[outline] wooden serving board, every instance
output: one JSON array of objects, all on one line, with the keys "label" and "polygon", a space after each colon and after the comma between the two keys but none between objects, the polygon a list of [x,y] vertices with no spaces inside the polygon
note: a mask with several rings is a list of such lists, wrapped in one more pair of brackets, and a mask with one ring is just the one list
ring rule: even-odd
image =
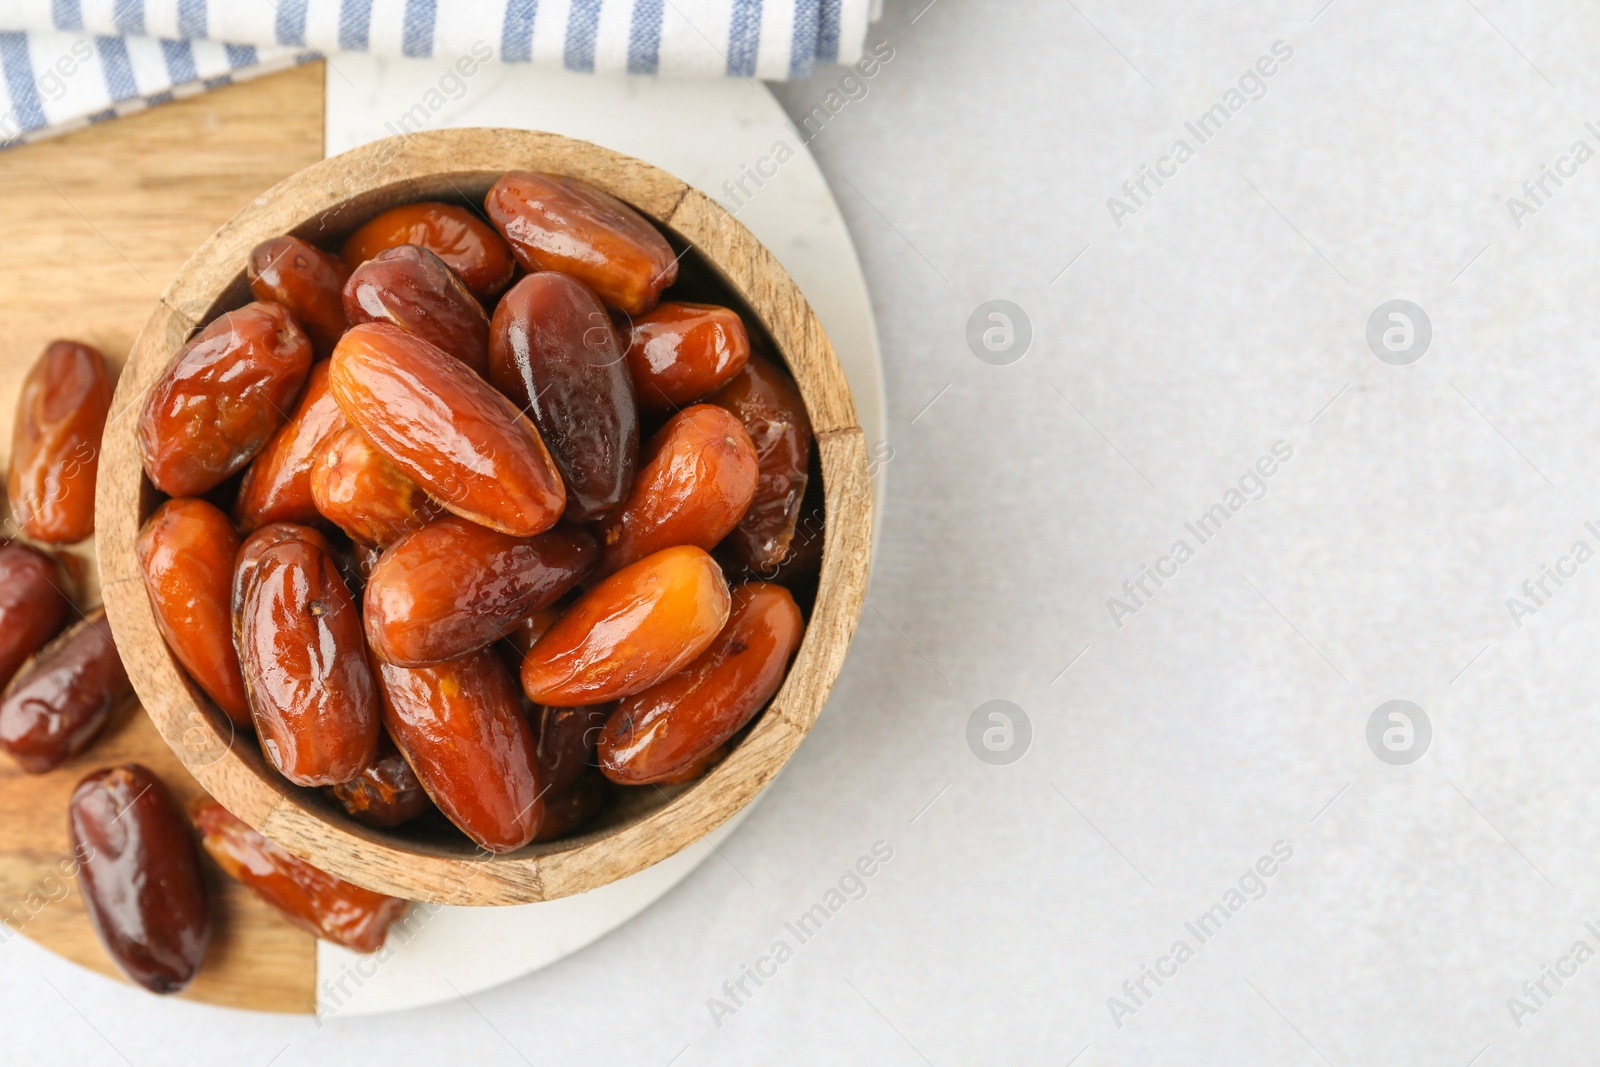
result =
[{"label": "wooden serving board", "polygon": [[[47,141],[0,152],[0,464],[8,462],[15,401],[24,375],[51,339],[66,337],[96,345],[117,371],[162,290],[198,246],[256,195],[323,156],[324,80],[318,63],[204,94]],[[201,791],[140,710],[132,708],[86,755],[45,776],[27,776],[0,755],[0,922],[82,966],[121,979],[91,929],[75,884],[60,875],[68,855],[67,800],[78,779],[95,768],[128,761],[145,763],[185,802]],[[205,967],[183,996],[215,1004],[278,1012],[315,1011],[316,942],[209,864],[217,920]],[[91,547],[74,548],[91,573],[83,606],[99,600]]]}]

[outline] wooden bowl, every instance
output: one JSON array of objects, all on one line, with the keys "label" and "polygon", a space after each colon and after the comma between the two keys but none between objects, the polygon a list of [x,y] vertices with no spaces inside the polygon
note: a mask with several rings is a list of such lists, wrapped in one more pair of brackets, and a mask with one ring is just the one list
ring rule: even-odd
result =
[{"label": "wooden bowl", "polygon": [[[717,827],[748,803],[781,769],[814,723],[842,663],[864,600],[872,530],[872,503],[864,442],[845,377],[818,320],[791,278],[750,233],[710,198],[650,164],[586,143],[546,133],[487,128],[433,131],[379,141],[308,167],[259,196],[201,246],[169,286],[135,342],[116,390],[104,440],[97,494],[97,550],[104,600],[121,653],[144,706],[165,740],[203,787],[234,813],[278,843],[324,870],[373,889],[416,900],[453,904],[496,905],[546,900],[594,889],[661,861]],[[491,857],[456,831],[410,836],[363,827],[317,792],[294,787],[268,766],[254,738],[234,731],[174,660],[158,631],[135,556],[135,534],[161,498],[142,472],[135,432],[145,397],[191,334],[211,318],[250,299],[243,271],[248,253],[260,241],[287,232],[317,243],[339,238],[383,209],[422,199],[478,204],[499,175],[516,168],[573,176],[608,190],[654,220],[681,251],[686,243],[765,329],[797,381],[814,428],[824,485],[826,529],[820,582],[805,637],[780,692],[730,753],[710,774],[684,787],[628,789],[597,826],[583,835]]]}]

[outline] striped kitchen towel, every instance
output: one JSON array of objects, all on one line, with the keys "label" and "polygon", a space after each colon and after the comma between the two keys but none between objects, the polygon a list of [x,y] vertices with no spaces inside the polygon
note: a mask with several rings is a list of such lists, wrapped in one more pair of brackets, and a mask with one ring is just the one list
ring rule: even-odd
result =
[{"label": "striped kitchen towel", "polygon": [[860,60],[868,24],[880,13],[880,0],[65,0],[3,0],[0,4],[0,71],[5,77],[0,109],[0,147],[7,147],[326,55],[335,67],[340,50],[409,57],[456,56],[530,62],[586,72],[694,77],[730,76],[778,80],[806,77],[817,63],[851,64]]}]

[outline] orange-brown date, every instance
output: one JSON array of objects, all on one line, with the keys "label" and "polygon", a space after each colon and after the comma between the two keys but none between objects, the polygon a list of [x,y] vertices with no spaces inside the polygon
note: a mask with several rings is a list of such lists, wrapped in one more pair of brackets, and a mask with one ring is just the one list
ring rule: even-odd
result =
[{"label": "orange-brown date", "polygon": [[191,808],[191,815],[202,836],[202,844],[209,855],[227,873],[308,933],[362,953],[377,952],[384,944],[390,924],[407,910],[407,901],[370,891],[328,874],[282,849],[212,800],[206,799]]},{"label": "orange-brown date", "polygon": [[316,528],[288,522],[279,522],[262,527],[244,539],[236,555],[231,585],[230,608],[234,640],[237,645],[242,624],[244,596],[262,554],[269,548],[284,541],[295,540],[307,541],[329,555],[335,555],[335,548],[325,535]]},{"label": "orange-brown date", "polygon": [[296,237],[281,236],[261,242],[251,252],[247,266],[247,278],[252,295],[259,301],[276,303],[286,308],[309,337],[318,358],[326,358],[347,326],[342,290],[349,273],[340,259]]},{"label": "orange-brown date", "polygon": [[14,517],[25,535],[42,542],[69,543],[83,540],[93,533],[95,486],[102,433],[110,405],[111,391],[104,359],[95,348],[72,341],[52,341],[24,379],[17,403],[7,487]]},{"label": "orange-brown date", "polygon": [[7,684],[25,662],[47,644],[66,624],[72,605],[67,593],[67,578],[60,564],[53,558],[27,545],[11,542],[0,544],[0,686]]},{"label": "orange-brown date", "polygon": [[584,284],[564,274],[543,271],[523,278],[501,300],[494,314],[489,346],[490,379],[522,410],[528,411],[562,473],[567,491],[567,518],[586,522],[608,513],[625,499],[636,473],[639,443],[639,416],[628,368],[610,317]]},{"label": "orange-brown date", "polygon": [[355,269],[344,286],[344,312],[351,326],[371,322],[386,322],[431,343],[486,377],[488,371],[489,319],[476,297],[437,255],[420,246],[408,244],[385,250]]},{"label": "orange-brown date", "polygon": [[286,420],[312,363],[311,341],[285,308],[275,303],[250,303],[215,320],[185,346],[153,389],[143,409],[138,428],[139,449],[147,474],[158,489],[172,497],[195,496],[210,490],[248,463]]},{"label": "orange-brown date", "polygon": [[14,676],[0,700],[0,747],[28,773],[39,774],[53,769],[87,749],[108,725],[114,712],[128,701],[134,692],[117,651],[104,611],[98,610],[54,639]]},{"label": "orange-brown date", "polygon": [[705,551],[691,545],[662,550],[614,573],[586,593],[532,646],[522,666],[521,679],[526,695],[536,703],[557,706],[598,704],[640,692],[678,671],[706,649],[726,622],[730,605],[728,587],[719,567]]},{"label": "orange-brown date", "polygon": [[464,518],[514,536],[532,536],[554,526],[566,503],[560,474],[533,424],[505,397],[459,361],[426,342],[387,324],[374,323],[353,327],[340,342],[332,361],[331,390],[345,416],[406,475],[448,510]]},{"label": "orange-brown date", "polygon": [[609,704],[572,707],[534,706],[533,715],[538,740],[537,757],[544,787],[553,795],[572,785],[587,767],[593,764],[599,736],[615,707]]},{"label": "orange-brown date", "polygon": [[352,271],[387,249],[409,244],[427,248],[447,264],[479,300],[487,303],[508,284],[516,267],[509,248],[494,228],[469,208],[437,202],[421,202],[388,209],[363,225],[345,243],[340,253],[347,267]]},{"label": "orange-brown date", "polygon": [[748,362],[750,347],[747,331],[739,315],[727,307],[694,303],[668,302],[633,320],[626,358],[641,408],[652,413],[674,411],[700,400],[727,383]]},{"label": "orange-brown date", "polygon": [[516,850],[531,841],[544,815],[544,790],[536,764],[535,741],[512,679],[492,650],[484,649],[459,659],[422,668],[406,668],[380,663],[385,725],[436,806],[458,827],[484,849],[497,854]]},{"label": "orange-brown date", "polygon": [[288,538],[265,547],[255,561],[243,593],[239,630],[239,655],[255,726],[268,761],[292,783],[311,786],[340,784],[359,775],[377,756],[381,722],[376,686],[366,653],[359,614],[332,555],[310,539]]},{"label": "orange-brown date", "polygon": [[524,171],[512,171],[500,178],[485,196],[485,212],[508,242],[518,261],[529,271],[556,271],[573,276],[590,287],[606,305],[630,315],[639,315],[656,305],[660,292],[677,280],[678,262],[668,242],[640,213],[603,190],[576,179]]},{"label": "orange-brown date", "polygon": [[419,666],[458,658],[494,642],[527,614],[549,606],[572,587],[597,563],[600,553],[592,537],[579,528],[564,524],[532,538],[514,537],[450,516],[396,541],[375,566],[364,593],[365,627],[369,645],[382,660],[402,666]]},{"label": "orange-brown date", "polygon": [[730,742],[725,742],[710,750],[687,765],[681,770],[655,780],[652,784],[659,785],[675,785],[687,783],[701,777],[727,756],[730,746]]},{"label": "orange-brown date", "polygon": [[240,539],[226,515],[203,499],[181,498],[164,502],[141,528],[136,543],[143,578],[159,628],[169,648],[188,673],[236,726],[249,727],[251,716],[232,635],[231,588]]},{"label": "orange-brown date", "polygon": [[204,957],[211,927],[210,904],[195,845],[186,821],[166,787],[144,766],[133,764],[96,771],[82,780],[74,790],[69,804],[69,828],[72,851],[78,865],[77,879],[92,926],[113,961],[132,981],[152,992],[164,994],[180,991],[196,976]]},{"label": "orange-brown date", "polygon": [[384,547],[433,522],[444,510],[354,427],[347,426],[324,439],[311,472],[312,495],[318,511],[358,543]]},{"label": "orange-brown date", "polygon": [[678,545],[693,545],[709,551],[740,523],[757,491],[758,459],[754,444],[738,418],[722,407],[703,403],[686,408],[660,428],[646,447],[644,462],[625,504],[601,525],[599,534],[604,547],[600,573],[608,573],[662,549]]},{"label": "orange-brown date", "polygon": [[801,510],[808,479],[812,431],[805,405],[792,380],[775,363],[753,353],[743,370],[708,400],[733,412],[743,424],[755,446],[760,470],[756,495],[732,536],[734,546],[749,567],[760,570],[778,565],[787,554]]},{"label": "orange-brown date", "polygon": [[563,838],[580,830],[597,816],[614,790],[607,779],[596,771],[591,770],[561,790],[552,790],[545,799],[543,817],[532,841],[541,842]]},{"label": "orange-brown date", "polygon": [[417,817],[430,807],[431,803],[412,769],[403,756],[390,745],[355,779],[329,788],[327,792],[357,821],[376,828],[393,828]]},{"label": "orange-brown date", "polygon": [[637,785],[662,782],[691,769],[741,729],[776,692],[805,629],[801,614],[789,591],[781,586],[752,581],[733,588],[729,620],[710,646],[684,670],[649,689],[621,701],[599,738],[600,769],[618,784]]},{"label": "orange-brown date", "polygon": [[303,395],[290,419],[277,431],[246,470],[232,512],[235,522],[246,533],[276,521],[309,524],[323,521],[312,496],[310,480],[312,465],[320,454],[319,446],[330,434],[348,425],[329,391],[329,362],[323,361],[312,366]]}]

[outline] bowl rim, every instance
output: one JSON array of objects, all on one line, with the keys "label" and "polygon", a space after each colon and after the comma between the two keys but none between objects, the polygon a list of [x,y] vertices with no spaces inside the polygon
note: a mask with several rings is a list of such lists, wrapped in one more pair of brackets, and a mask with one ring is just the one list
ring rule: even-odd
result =
[{"label": "bowl rim", "polygon": [[[704,193],[651,164],[594,144],[546,132],[484,127],[427,131],[379,140],[313,164],[271,187],[216,231],[176,273],[131,348],[106,424],[96,496],[96,549],[107,616],[139,699],[168,745],[205,789],[229,810],[284,848],[334,875],[381,892],[430,903],[497,905],[550,900],[600,887],[659,862],[704,836],[747,805],[785,765],[815,721],[837,676],[864,604],[871,552],[873,502],[864,441],[844,373],[818,319],[788,273],[739,221]],[[811,418],[823,477],[826,522],[821,578],[806,634],[780,690],[738,745],[714,770],[643,815],[595,832],[495,856],[471,846],[420,843],[398,848],[391,836],[344,819],[330,820],[286,780],[272,772],[247,738],[240,746],[230,726],[176,662],[159,634],[138,564],[134,538],[159,496],[143,472],[136,441],[138,409],[185,342],[219,308],[244,303],[243,267],[250,249],[266,238],[290,232],[313,242],[347,232],[383,208],[428,199],[460,200],[512,169],[542,171],[585,180],[619,197],[692,246],[759,318],[793,374]]]}]

